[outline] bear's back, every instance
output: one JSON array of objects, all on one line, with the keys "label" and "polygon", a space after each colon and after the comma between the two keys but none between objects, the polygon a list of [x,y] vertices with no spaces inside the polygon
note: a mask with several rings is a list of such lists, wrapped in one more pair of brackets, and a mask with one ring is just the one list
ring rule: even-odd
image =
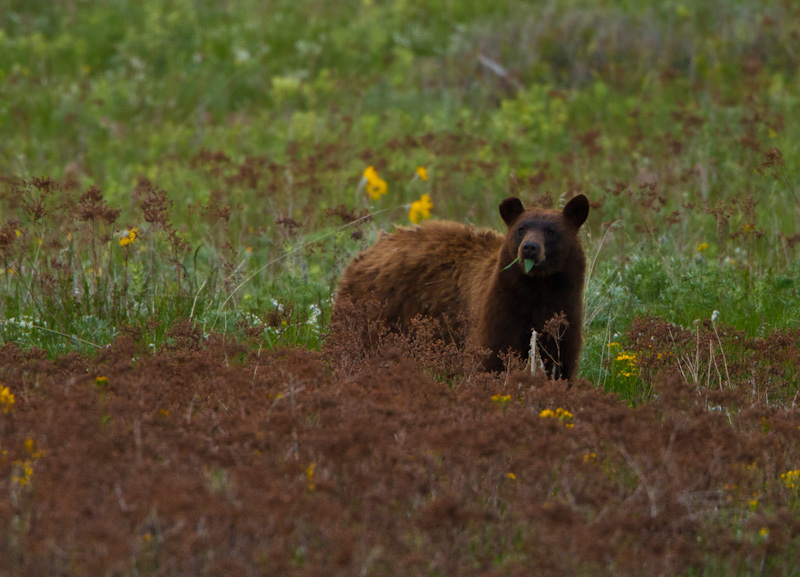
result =
[{"label": "bear's back", "polygon": [[357,301],[376,299],[387,304],[384,312],[385,320],[403,325],[419,314],[431,316],[449,315],[454,317],[473,307],[465,300],[473,283],[488,282],[496,263],[496,256],[504,242],[504,237],[494,231],[446,221],[429,221],[419,225],[408,227],[398,227],[393,233],[385,235],[371,247],[356,257],[347,268],[341,280],[337,297]]}]

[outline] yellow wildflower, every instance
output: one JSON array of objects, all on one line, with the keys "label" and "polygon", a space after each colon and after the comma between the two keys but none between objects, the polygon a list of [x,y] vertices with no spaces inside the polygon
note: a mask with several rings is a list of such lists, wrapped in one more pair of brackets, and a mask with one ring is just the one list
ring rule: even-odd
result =
[{"label": "yellow wildflower", "polygon": [[109,379],[107,377],[103,376],[99,376],[95,378],[95,386],[103,388],[108,387],[109,383]]},{"label": "yellow wildflower", "polygon": [[765,539],[769,537],[769,529],[766,527],[762,527],[759,532],[760,537],[765,538]]},{"label": "yellow wildflower", "polygon": [[120,239],[119,244],[122,247],[129,245],[134,243],[139,232],[137,228],[132,228],[125,231]]},{"label": "yellow wildflower", "polygon": [[539,413],[540,418],[555,418],[564,423],[566,428],[573,428],[575,424],[568,422],[573,418],[573,414],[567,410],[562,408],[557,408],[555,412],[549,409],[545,409]]},{"label": "yellow wildflower", "polygon": [[511,479],[514,480],[516,479],[516,475],[512,472],[510,472],[506,474],[506,477]]},{"label": "yellow wildflower", "polygon": [[367,191],[370,197],[374,200],[376,200],[387,193],[387,184],[384,180],[380,179],[367,184]]},{"label": "yellow wildflower", "polygon": [[10,412],[15,401],[15,397],[10,391],[8,387],[0,386],[0,412],[5,413]]},{"label": "yellow wildflower", "polygon": [[369,182],[374,180],[380,178],[377,172],[373,166],[369,166],[363,173],[363,177]]},{"label": "yellow wildflower", "polygon": [[779,476],[784,483],[786,488],[793,489],[797,488],[797,487],[800,482],[800,469],[787,471]]},{"label": "yellow wildflower", "polygon": [[36,460],[40,458],[44,455],[44,451],[36,449],[34,439],[30,437],[24,441],[24,446],[26,451],[32,460]]},{"label": "yellow wildflower", "polygon": [[708,249],[710,245],[709,244],[704,242],[705,243],[699,243],[697,247],[697,251],[700,252],[702,252]]},{"label": "yellow wildflower", "polygon": [[409,212],[409,218],[412,223],[417,223],[424,219],[430,218],[432,209],[434,207],[429,194],[423,194],[420,200],[412,202]]},{"label": "yellow wildflower", "polygon": [[424,167],[421,166],[417,167],[416,172],[417,176],[423,181],[427,181],[428,179],[428,170]]},{"label": "yellow wildflower", "polygon": [[498,403],[500,404],[507,403],[511,401],[511,395],[502,395],[496,394],[491,397],[492,402]]},{"label": "yellow wildflower", "polygon": [[573,414],[566,410],[559,407],[556,411],[556,417],[560,419],[571,419],[573,418]]},{"label": "yellow wildflower", "polygon": [[308,489],[313,491],[315,488],[314,478],[315,468],[315,463],[312,461],[306,469],[305,473],[306,473]]},{"label": "yellow wildflower", "polygon": [[591,452],[584,455],[583,458],[584,463],[588,463],[593,462],[596,460],[596,454],[595,452]]},{"label": "yellow wildflower", "polygon": [[15,484],[21,487],[23,487],[29,484],[33,475],[33,467],[30,459],[23,460],[16,460],[12,463],[15,467],[11,480]]},{"label": "yellow wildflower", "polygon": [[636,376],[637,372],[637,357],[636,353],[629,353],[623,350],[619,352],[614,360],[617,362],[627,362],[627,366],[620,367],[619,370],[618,375],[622,376],[626,378]]},{"label": "yellow wildflower", "polygon": [[373,166],[369,166],[363,173],[363,177],[366,181],[366,189],[371,199],[376,200],[387,193],[388,187],[386,181],[381,178]]}]

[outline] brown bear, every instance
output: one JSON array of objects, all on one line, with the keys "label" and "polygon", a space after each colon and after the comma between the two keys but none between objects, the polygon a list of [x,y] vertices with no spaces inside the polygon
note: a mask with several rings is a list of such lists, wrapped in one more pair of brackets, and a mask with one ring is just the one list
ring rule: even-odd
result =
[{"label": "brown bear", "polygon": [[467,314],[472,321],[466,331],[475,344],[492,352],[485,362],[486,370],[503,370],[503,363],[498,354],[512,351],[527,358],[533,330],[539,332],[539,353],[547,371],[555,378],[571,379],[576,375],[582,340],[582,300],[586,262],[578,231],[589,215],[589,201],[583,194],[570,199],[562,211],[523,207],[519,198],[507,198],[499,206],[499,212],[508,228],[505,236],[493,231],[445,221],[428,221],[413,227],[400,227],[354,258],[341,278],[336,299],[360,302],[376,299],[382,303],[382,319],[403,331],[417,315],[434,317],[451,326]]}]

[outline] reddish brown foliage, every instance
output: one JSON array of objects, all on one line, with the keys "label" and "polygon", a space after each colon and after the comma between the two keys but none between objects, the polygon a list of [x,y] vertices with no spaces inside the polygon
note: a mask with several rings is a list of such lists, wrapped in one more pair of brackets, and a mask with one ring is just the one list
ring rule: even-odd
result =
[{"label": "reddish brown foliage", "polygon": [[[527,574],[535,566],[538,574],[678,574],[692,567],[756,567],[797,547],[796,495],[779,476],[798,467],[800,418],[793,412],[767,407],[736,393],[749,408],[743,411],[690,385],[675,375],[660,382],[657,402],[635,409],[579,380],[571,387],[521,373],[488,375],[457,361],[473,354],[441,347],[433,328],[421,322],[415,342],[371,326],[376,347],[366,351],[359,335],[348,335],[347,318],[338,318],[326,353],[288,350],[257,354],[213,336],[207,340],[188,320],[169,330],[174,343],[161,353],[142,353],[127,335],[92,360],[73,355],[53,361],[10,345],[0,349],[0,380],[17,398],[10,413],[0,415],[0,491],[11,498],[0,499],[0,573],[35,575],[133,573],[154,574]],[[33,469],[26,485],[13,478],[27,458]],[[573,415],[563,419],[539,416],[542,410],[561,408]],[[444,368],[450,384],[426,376]]]}]

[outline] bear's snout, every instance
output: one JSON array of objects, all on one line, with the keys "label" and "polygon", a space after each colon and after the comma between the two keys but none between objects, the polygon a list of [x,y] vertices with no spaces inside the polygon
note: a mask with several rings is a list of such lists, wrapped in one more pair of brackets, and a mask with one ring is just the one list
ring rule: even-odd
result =
[{"label": "bear's snout", "polygon": [[520,251],[522,259],[526,259],[539,260],[540,258],[541,248],[539,243],[534,241],[527,241],[522,243]]},{"label": "bear's snout", "polygon": [[538,230],[528,231],[518,248],[517,255],[520,261],[520,266],[526,275],[531,274],[534,267],[538,268],[543,265],[546,259],[546,248],[544,239]]}]

